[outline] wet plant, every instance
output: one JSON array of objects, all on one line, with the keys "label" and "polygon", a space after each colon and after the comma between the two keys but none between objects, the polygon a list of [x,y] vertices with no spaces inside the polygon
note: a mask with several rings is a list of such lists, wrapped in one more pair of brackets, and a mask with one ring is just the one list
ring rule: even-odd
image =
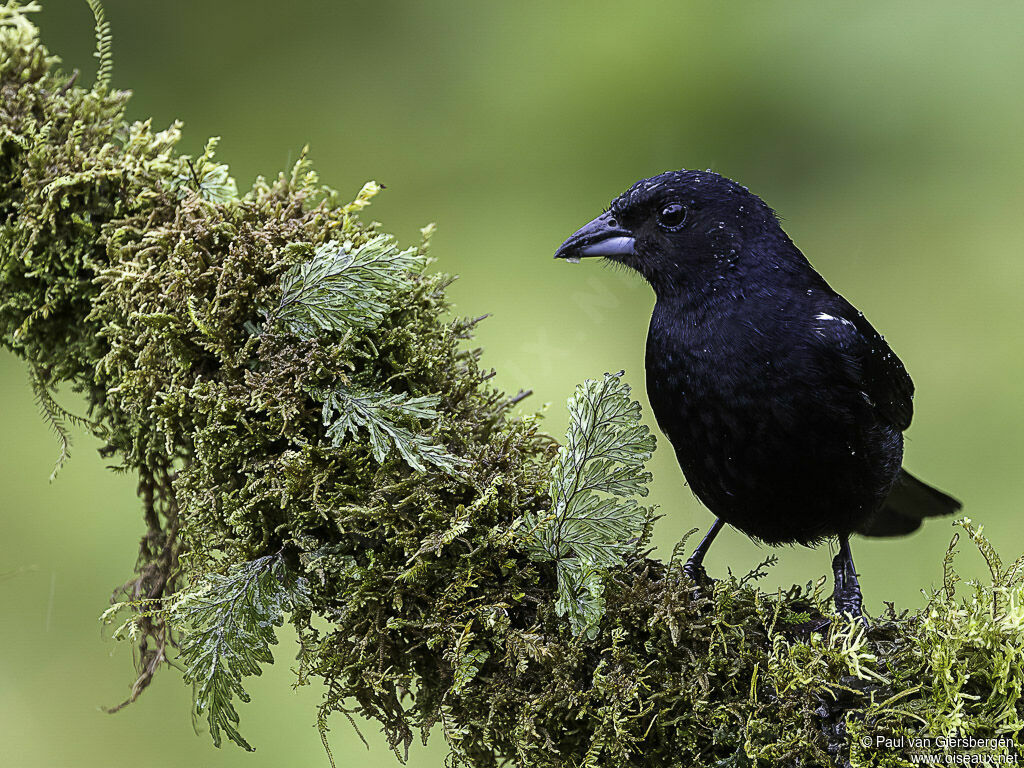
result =
[{"label": "wet plant", "polygon": [[[321,685],[320,732],[357,715],[379,725],[400,760],[415,738],[446,738],[453,766],[910,765],[910,751],[862,747],[865,737],[966,735],[989,740],[990,754],[1010,754],[1024,726],[1024,562],[1005,565],[977,526],[959,522],[990,564],[991,578],[958,593],[953,544],[946,558],[944,583],[922,611],[876,616],[869,632],[839,620],[825,633],[801,634],[793,628],[826,609],[817,584],[769,594],[756,586],[763,569],[696,594],[676,558],[659,562],[647,550],[654,512],[642,505],[653,442],[621,373],[586,380],[570,398],[571,428],[562,444],[540,431],[538,417],[513,411],[517,399],[496,389],[470,337],[477,320],[456,317],[444,295],[451,278],[431,266],[428,226],[421,242],[405,247],[359,216],[380,188],[371,181],[350,201],[320,181],[305,153],[291,170],[241,191],[211,141],[198,158],[179,154],[180,124],[161,129],[124,118],[128,93],[111,88],[109,26],[97,12],[101,77],[85,86],[42,46],[30,15],[39,5],[8,0],[0,12],[0,341],[24,361],[45,418],[57,430],[62,464],[72,424],[96,435],[105,454],[138,483],[143,522],[136,573],[118,590],[104,619],[139,650],[131,702],[175,659],[213,738],[252,748],[244,736],[245,681],[272,661],[277,627],[289,622],[298,636],[298,683]],[[87,409],[78,417],[60,405],[57,386],[71,386]]]}]

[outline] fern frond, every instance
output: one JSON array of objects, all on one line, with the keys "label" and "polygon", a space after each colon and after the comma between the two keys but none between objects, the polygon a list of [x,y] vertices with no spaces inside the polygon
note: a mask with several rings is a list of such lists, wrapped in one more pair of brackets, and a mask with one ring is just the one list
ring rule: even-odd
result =
[{"label": "fern frond", "polygon": [[239,718],[233,700],[250,701],[242,683],[244,677],[261,674],[261,664],[274,662],[270,646],[276,644],[275,628],[283,624],[283,614],[308,605],[308,585],[302,577],[293,577],[288,573],[282,556],[278,554],[260,558],[235,566],[225,575],[213,574],[199,589],[178,596],[171,610],[171,620],[182,632],[180,656],[185,668],[184,678],[194,687],[194,713],[206,717],[215,746],[220,746],[223,732],[232,741],[249,751],[254,750],[238,731]]},{"label": "fern frond", "polygon": [[86,0],[94,16],[95,24],[96,50],[93,55],[99,60],[95,90],[104,90],[108,88],[111,82],[113,65],[112,46],[113,39],[110,24],[106,21],[103,7],[100,0]]},{"label": "fern frond", "polygon": [[599,624],[605,608],[603,572],[588,558],[570,557],[559,560],[556,567],[558,586],[555,607],[556,614],[566,618],[574,635],[582,635],[591,640],[595,639],[599,632]]},{"label": "fern frond", "polygon": [[460,468],[468,464],[465,460],[449,453],[447,449],[422,432],[415,432],[405,426],[419,419],[436,419],[439,398],[435,396],[411,397],[403,393],[392,393],[338,386],[331,390],[313,393],[323,404],[323,419],[327,434],[335,446],[340,446],[348,436],[358,437],[360,430],[366,430],[374,458],[381,464],[394,448],[408,465],[418,471],[424,471],[428,463],[450,474],[457,474]]},{"label": "fern frond", "polygon": [[289,332],[308,338],[316,336],[320,330],[338,331],[353,327],[370,327],[379,323],[389,307],[385,297],[394,291],[407,279],[410,272],[417,271],[425,265],[425,259],[415,247],[400,251],[390,236],[379,235],[353,251],[350,243],[327,242],[318,248],[312,259],[291,269],[282,280],[282,295],[278,306],[268,316],[269,321],[278,322]]},{"label": "fern frond", "polygon": [[473,641],[477,635],[471,631],[472,620],[467,625],[447,656],[452,666],[453,674],[452,692],[458,694],[476,677],[484,663],[490,656],[490,652],[481,648],[473,648]]},{"label": "fern frond", "polygon": [[654,450],[655,438],[641,421],[641,406],[630,398],[630,388],[619,374],[606,374],[602,380],[586,380],[568,402],[570,421],[565,444],[560,447],[549,485],[551,508],[549,514],[526,519],[527,545],[535,559],[555,560],[572,555],[588,558],[598,565],[611,566],[619,559],[625,541],[638,533],[650,512],[633,497],[647,495],[651,474],[643,468]]},{"label": "fern frond", "polygon": [[31,382],[37,405],[44,420],[58,438],[59,444],[59,453],[50,477],[51,482],[55,479],[60,470],[69,459],[71,444],[70,434],[60,412],[59,408],[46,388],[40,381],[33,377]]},{"label": "fern frond", "polygon": [[651,475],[644,469],[655,447],[655,438],[641,421],[641,405],[630,398],[631,391],[620,372],[582,383],[569,401],[570,424],[564,445],[560,447],[549,485],[551,507],[548,513],[524,515],[523,535],[526,552],[535,560],[557,560],[558,586],[557,613],[568,617],[575,634],[593,634],[603,611],[601,570],[620,563],[630,540],[649,530],[652,510],[637,503],[637,496],[646,496]]},{"label": "fern frond", "polygon": [[35,368],[31,368],[30,381],[37,405],[44,420],[58,438],[60,444],[58,457],[50,477],[51,482],[55,479],[60,470],[70,458],[71,438],[68,423],[78,426],[88,426],[89,421],[71,413],[58,404],[51,393],[41,372]]}]

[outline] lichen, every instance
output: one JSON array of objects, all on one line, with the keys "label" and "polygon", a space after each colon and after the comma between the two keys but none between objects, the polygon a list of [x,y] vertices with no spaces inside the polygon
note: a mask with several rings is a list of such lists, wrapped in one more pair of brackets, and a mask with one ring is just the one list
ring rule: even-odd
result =
[{"label": "lichen", "polygon": [[[600,532],[616,556],[566,563],[588,548],[559,544],[542,558],[525,531],[558,513],[551,490],[572,464],[532,416],[517,416],[468,341],[476,321],[453,318],[444,291],[451,278],[426,267],[426,242],[415,245],[395,271],[344,298],[331,281],[390,240],[358,217],[378,187],[368,184],[351,203],[320,183],[305,154],[290,172],[257,181],[241,195],[211,143],[199,158],[178,154],[179,124],[163,130],[125,120],[126,93],[108,88],[109,57],[97,87],[79,85],[40,43],[27,6],[11,0],[0,10],[0,340],[25,361],[46,417],[59,426],[68,417],[53,392],[64,381],[81,394],[89,409],[81,421],[139,484],[144,520],[137,572],[114,596],[123,634],[140,647],[133,701],[168,659],[181,658],[215,737],[223,733],[244,747],[233,702],[244,701],[244,679],[270,660],[274,626],[286,619],[299,634],[298,682],[324,686],[319,723],[324,739],[339,714],[377,721],[400,758],[416,736],[444,734],[453,763],[472,766],[911,765],[911,748],[866,747],[864,739],[955,735],[1008,739],[978,749],[994,754],[1015,752],[1024,721],[1024,561],[1005,567],[977,526],[960,522],[990,563],[991,579],[958,596],[952,545],[942,586],[920,612],[876,616],[868,633],[838,617],[827,632],[807,635],[799,625],[827,608],[819,583],[769,595],[756,587],[761,570],[696,591],[675,557],[662,563],[645,550],[651,520],[626,503],[629,537]],[[646,438],[632,433],[631,456],[650,451]],[[587,609],[572,613],[573,588]]]}]

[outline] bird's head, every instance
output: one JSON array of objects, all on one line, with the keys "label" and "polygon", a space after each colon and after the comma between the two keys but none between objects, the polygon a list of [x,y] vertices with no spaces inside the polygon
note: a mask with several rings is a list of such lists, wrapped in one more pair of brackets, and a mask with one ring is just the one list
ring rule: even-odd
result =
[{"label": "bird's head", "polygon": [[756,245],[768,239],[779,239],[788,243],[773,211],[758,197],[739,184],[716,173],[683,170],[664,173],[638,182],[612,202],[608,210],[570,236],[556,252],[555,257],[575,262],[582,258],[601,257],[634,269],[650,282],[658,294],[721,279],[744,265],[744,259],[756,258]]}]

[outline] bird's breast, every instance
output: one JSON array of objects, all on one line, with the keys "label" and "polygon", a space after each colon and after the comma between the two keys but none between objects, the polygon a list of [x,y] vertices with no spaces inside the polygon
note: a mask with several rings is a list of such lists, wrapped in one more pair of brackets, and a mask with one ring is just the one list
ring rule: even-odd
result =
[{"label": "bird's breast", "polygon": [[[838,530],[852,530],[877,504],[871,489],[883,484],[880,479],[891,462],[893,435],[885,431],[855,389],[818,368],[797,334],[783,334],[768,325],[761,334],[748,317],[714,318],[708,322],[686,322],[686,314],[655,313],[648,340],[646,365],[648,397],[661,430],[668,436],[693,492],[718,516],[760,539],[808,541]],[[818,513],[830,508],[837,527],[826,530]]]},{"label": "bird's breast", "polygon": [[720,402],[737,402],[751,396],[766,397],[775,389],[786,385],[784,378],[785,367],[780,365],[790,352],[771,343],[778,336],[761,332],[748,318],[723,316],[709,317],[682,312],[672,313],[656,308],[648,336],[646,355],[647,387],[654,409],[678,407],[684,403],[691,407]]}]

